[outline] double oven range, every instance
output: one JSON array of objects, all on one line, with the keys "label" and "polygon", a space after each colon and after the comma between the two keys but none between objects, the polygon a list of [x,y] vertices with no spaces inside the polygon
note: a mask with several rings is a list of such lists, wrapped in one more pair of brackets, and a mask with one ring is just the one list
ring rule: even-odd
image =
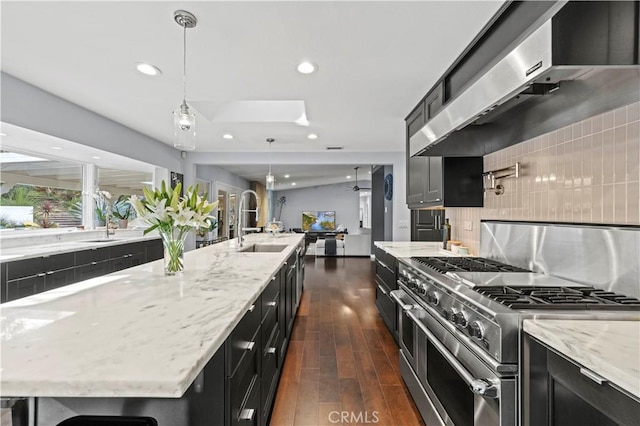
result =
[{"label": "double oven range", "polygon": [[520,423],[519,386],[520,332],[523,318],[560,318],[617,319],[638,318],[640,300],[523,269],[483,258],[447,257],[400,258],[398,288],[390,294],[397,303],[401,373],[427,425],[477,425],[516,425]]}]

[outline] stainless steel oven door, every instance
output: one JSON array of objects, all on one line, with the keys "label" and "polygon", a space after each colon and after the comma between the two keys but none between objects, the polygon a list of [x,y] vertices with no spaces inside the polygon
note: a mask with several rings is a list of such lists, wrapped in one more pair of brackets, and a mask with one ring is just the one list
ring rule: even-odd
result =
[{"label": "stainless steel oven door", "polygon": [[389,293],[398,306],[397,312],[398,320],[399,345],[402,352],[405,357],[410,364],[415,369],[416,342],[414,336],[416,331],[414,323],[408,315],[408,312],[416,307],[416,301],[403,290],[394,290]]},{"label": "stainless steel oven door", "polygon": [[446,329],[423,307],[415,307],[405,312],[415,327],[415,342],[416,354],[414,363],[417,376],[427,395],[432,407],[443,424],[459,426],[515,426],[517,417],[516,392],[516,377],[501,377],[480,359],[451,333],[446,333],[443,341],[438,339]]}]

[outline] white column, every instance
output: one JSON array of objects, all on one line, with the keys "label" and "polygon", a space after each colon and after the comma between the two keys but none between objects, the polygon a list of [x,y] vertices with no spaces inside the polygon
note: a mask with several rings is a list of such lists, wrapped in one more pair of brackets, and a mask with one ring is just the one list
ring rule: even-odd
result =
[{"label": "white column", "polygon": [[82,222],[86,229],[95,229],[95,204],[93,196],[97,188],[97,167],[93,164],[83,164],[82,191]]}]

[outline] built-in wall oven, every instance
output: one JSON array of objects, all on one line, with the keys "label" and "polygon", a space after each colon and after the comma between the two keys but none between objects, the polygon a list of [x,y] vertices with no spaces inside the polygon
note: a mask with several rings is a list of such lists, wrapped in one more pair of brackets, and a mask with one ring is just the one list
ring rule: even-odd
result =
[{"label": "built-in wall oven", "polygon": [[430,307],[421,305],[418,299],[413,298],[410,291],[400,282],[400,289],[391,293],[398,306],[400,357],[400,368],[402,375],[423,418],[428,425],[484,426],[489,425],[504,426],[516,424],[516,380],[510,368],[505,375],[488,365],[462,342],[453,330],[442,324],[436,318],[438,314]]}]

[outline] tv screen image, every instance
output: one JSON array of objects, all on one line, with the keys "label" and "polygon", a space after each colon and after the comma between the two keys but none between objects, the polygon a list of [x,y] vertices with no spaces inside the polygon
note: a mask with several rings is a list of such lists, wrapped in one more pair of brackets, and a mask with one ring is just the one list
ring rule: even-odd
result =
[{"label": "tv screen image", "polygon": [[302,227],[303,231],[334,231],[336,227],[335,220],[335,211],[306,211],[302,213]]}]

